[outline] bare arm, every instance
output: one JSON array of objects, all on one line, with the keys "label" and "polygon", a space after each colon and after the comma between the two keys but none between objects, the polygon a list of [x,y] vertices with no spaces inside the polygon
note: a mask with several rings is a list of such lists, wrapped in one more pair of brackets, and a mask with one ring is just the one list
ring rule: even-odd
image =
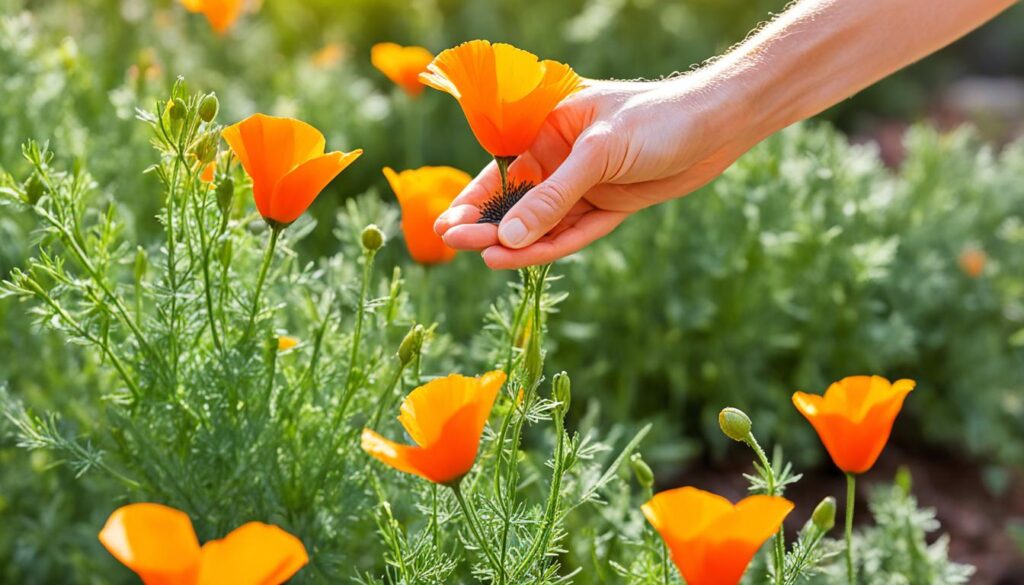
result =
[{"label": "bare arm", "polygon": [[591,81],[589,88],[564,101],[551,115],[535,144],[512,166],[546,178],[508,213],[499,226],[476,224],[480,204],[489,198],[499,182],[493,164],[484,169],[438,220],[435,229],[455,248],[482,250],[485,261],[493,268],[511,268],[550,261],[571,254],[610,232],[629,215],[648,206],[685,195],[713,180],[742,154],[769,135],[793,123],[816,114],[899,69],[956,40],[1014,4],[1017,0],[803,0],[719,59],[691,74],[653,83]]}]

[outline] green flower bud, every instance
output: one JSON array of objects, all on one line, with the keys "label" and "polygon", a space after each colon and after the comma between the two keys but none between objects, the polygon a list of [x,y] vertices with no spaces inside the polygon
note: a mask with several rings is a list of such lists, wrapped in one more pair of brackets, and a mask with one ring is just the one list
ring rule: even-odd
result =
[{"label": "green flower bud", "polygon": [[729,407],[722,410],[719,415],[719,424],[722,431],[726,436],[736,441],[745,442],[751,433],[752,423],[749,417],[742,411],[736,408]]},{"label": "green flower bud", "polygon": [[193,147],[192,152],[198,161],[204,164],[213,161],[217,154],[217,148],[219,144],[219,136],[215,133],[208,133],[195,143]]},{"label": "green flower bud", "polygon": [[571,401],[571,382],[567,373],[563,371],[555,375],[552,381],[552,397],[558,404],[555,409],[557,415],[563,417],[568,411]]},{"label": "green flower bud", "polygon": [[835,524],[836,512],[836,499],[830,496],[825,498],[817,505],[812,514],[812,522],[816,528],[823,532],[827,532],[833,528]]},{"label": "green flower bud", "polygon": [[185,102],[180,98],[175,98],[169,105],[169,110],[168,114],[172,122],[180,122],[185,116],[188,108]]},{"label": "green flower bud", "polygon": [[645,488],[652,488],[654,481],[654,475],[651,469],[642,458],[641,453],[634,453],[630,458],[630,464],[634,474],[639,484]]},{"label": "green flower bud", "polygon": [[216,186],[216,196],[219,208],[222,214],[226,215],[230,214],[233,205],[234,189],[234,183],[232,177],[226,177]]},{"label": "green flower bud", "polygon": [[543,358],[539,341],[536,336],[532,336],[527,346],[522,372],[524,388],[532,389],[538,383],[542,374]]},{"label": "green flower bud", "polygon": [[364,249],[370,252],[374,252],[380,249],[384,243],[384,235],[380,228],[374,224],[370,224],[363,229],[361,236],[361,242]]},{"label": "green flower bud", "polygon": [[201,120],[208,123],[213,121],[219,110],[219,101],[215,94],[216,93],[210,93],[203,98],[200,103],[198,109],[198,114]]},{"label": "green flower bud", "polygon": [[412,362],[421,351],[425,330],[421,324],[415,324],[410,330],[402,341],[398,351],[398,356],[402,365],[405,366]]}]

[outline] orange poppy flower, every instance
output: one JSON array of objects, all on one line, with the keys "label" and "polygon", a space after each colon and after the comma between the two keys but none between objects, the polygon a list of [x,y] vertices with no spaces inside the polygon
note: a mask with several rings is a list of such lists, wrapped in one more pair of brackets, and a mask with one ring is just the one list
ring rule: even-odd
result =
[{"label": "orange poppy flower", "polygon": [[962,271],[968,276],[972,278],[978,278],[983,274],[987,259],[985,252],[977,248],[969,247],[971,248],[965,248],[958,258],[958,262]]},{"label": "orange poppy flower", "polygon": [[281,352],[289,350],[297,346],[301,342],[298,338],[291,336],[286,335],[282,335],[277,337],[278,345],[278,351]]},{"label": "orange poppy flower", "polygon": [[307,123],[293,119],[256,114],[223,130],[222,134],[252,180],[255,203],[260,214],[271,224],[287,225],[296,220],[335,177],[363,153],[361,149],[350,152],[325,152],[325,138],[319,131]]},{"label": "orange poppy flower", "polygon": [[734,505],[728,499],[690,486],[658,493],[642,507],[643,513],[665,541],[674,562],[688,585],[735,585],[739,583],[748,565],[763,543],[776,533],[785,517],[793,510],[795,504],[781,497],[757,495],[748,497]]},{"label": "orange poppy flower", "polygon": [[514,157],[523,153],[532,145],[548,115],[563,99],[581,88],[582,80],[568,65],[549,60],[540,61],[537,56],[510,45],[476,40],[442,51],[419,77],[423,83],[453,96],[458,100],[477,139],[486,151],[496,157]]},{"label": "orange poppy flower", "polygon": [[201,13],[205,15],[211,26],[218,34],[224,34],[231,27],[241,14],[243,6],[243,0],[180,0],[187,10],[194,13]]},{"label": "orange poppy flower", "polygon": [[871,468],[886,445],[894,422],[908,393],[912,391],[916,384],[913,380],[903,379],[891,384],[887,379],[877,376],[851,376],[832,384],[823,396],[797,392],[792,397],[794,405],[812,424],[837,467],[848,473],[863,473]]},{"label": "orange poppy flower", "polygon": [[506,378],[502,371],[493,371],[476,378],[471,378],[455,374],[433,380],[411,392],[402,403],[399,420],[417,446],[397,444],[368,429],[364,429],[361,440],[362,448],[370,455],[399,471],[414,474],[439,484],[452,484],[468,473],[474,464],[483,430],[496,397]]},{"label": "orange poppy flower", "polygon": [[440,214],[446,210],[454,199],[471,181],[471,177],[463,171],[450,167],[427,167],[396,173],[392,168],[384,168],[383,172],[398,200],[402,211],[401,224],[407,247],[414,260],[422,264],[434,264],[448,262],[454,258],[456,251],[445,244],[441,237],[434,232],[433,225]]},{"label": "orange poppy flower", "polygon": [[427,66],[434,59],[434,55],[427,49],[417,46],[402,46],[395,43],[387,42],[375,44],[371,49],[371,61],[372,65],[411,96],[415,97],[421,94],[424,87],[419,78],[420,74],[426,70]]},{"label": "orange poppy flower", "polygon": [[211,541],[200,547],[190,520],[186,514],[173,508],[153,503],[138,503],[122,507],[112,513],[99,535],[99,540],[111,554],[140,577],[145,585],[221,585],[225,583],[236,585],[277,585],[285,582],[308,562],[306,550],[300,540],[278,527],[257,522],[247,523],[228,534],[224,539]]}]

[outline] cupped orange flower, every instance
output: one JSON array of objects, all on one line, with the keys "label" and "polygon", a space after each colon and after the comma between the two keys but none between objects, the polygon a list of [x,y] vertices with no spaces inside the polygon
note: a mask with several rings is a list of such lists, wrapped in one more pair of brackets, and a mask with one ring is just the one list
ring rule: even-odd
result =
[{"label": "cupped orange flower", "polygon": [[256,114],[223,130],[223,136],[253,181],[253,194],[258,211],[268,222],[283,225],[291,224],[304,212],[326,186],[343,170],[362,154],[361,148],[351,152],[325,152],[325,138],[317,129],[299,120]]},{"label": "cupped orange flower", "polygon": [[186,514],[173,508],[153,503],[138,503],[121,507],[112,513],[99,535],[99,540],[111,554],[140,577],[144,585],[278,585],[285,582],[308,562],[306,550],[300,540],[278,527],[257,522],[247,523],[228,534],[224,539],[211,541],[200,547],[190,520]]},{"label": "cupped orange flower", "polygon": [[781,497],[759,495],[748,497],[734,505],[728,499],[690,486],[658,493],[642,507],[643,513],[665,541],[674,562],[688,585],[735,585],[739,583],[752,558],[767,539],[777,532],[783,520],[794,508],[793,503]]},{"label": "cupped orange flower", "polygon": [[205,16],[214,30],[219,34],[224,34],[231,27],[241,14],[243,6],[243,0],[180,0],[187,10],[194,13],[201,13]]},{"label": "cupped orange flower", "polygon": [[812,424],[837,467],[848,473],[863,473],[871,468],[886,445],[895,419],[902,407],[905,398],[915,387],[914,380],[902,379],[892,384],[886,379],[879,376],[851,376],[832,384],[823,396],[797,392],[792,397],[794,405]]},{"label": "cupped orange flower", "polygon": [[375,44],[371,49],[371,61],[372,65],[411,96],[415,97],[421,94],[424,87],[419,77],[435,57],[429,50],[418,46],[403,46],[389,42]]},{"label": "cupped orange flower", "polygon": [[474,464],[483,430],[496,397],[506,378],[502,371],[494,371],[475,378],[455,374],[433,380],[411,392],[402,403],[399,420],[416,446],[398,444],[384,438],[372,430],[364,429],[361,440],[362,448],[369,454],[384,463],[400,471],[417,475],[439,484],[452,484],[468,473]]},{"label": "cupped orange flower", "polygon": [[392,168],[384,168],[383,172],[399,202],[402,214],[401,224],[407,247],[414,260],[422,264],[434,264],[448,262],[454,258],[456,251],[445,244],[441,237],[434,232],[433,225],[440,214],[446,210],[454,199],[471,182],[471,177],[463,171],[450,167],[427,167],[396,173]]},{"label": "cupped orange flower", "polygon": [[455,97],[463,110],[474,134],[484,149],[496,157],[512,157],[520,155],[532,145],[548,115],[565,98],[582,87],[582,79],[567,65],[549,60],[540,61],[534,54],[506,44],[476,40],[442,51],[419,77],[423,83]]}]

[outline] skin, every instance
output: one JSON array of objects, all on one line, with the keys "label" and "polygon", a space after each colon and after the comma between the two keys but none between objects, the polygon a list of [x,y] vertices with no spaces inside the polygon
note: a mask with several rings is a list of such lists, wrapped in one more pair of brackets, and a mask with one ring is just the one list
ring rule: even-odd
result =
[{"label": "skin", "polygon": [[637,210],[686,195],[715,179],[744,153],[771,134],[818,113],[896,71],[953,42],[1011,6],[1019,0],[802,0],[727,54],[687,76],[652,82],[587,81],[587,88],[566,99],[547,119],[534,145],[511,166],[511,175],[547,176],[510,211],[499,226],[477,223],[479,207],[498,188],[499,178],[494,162],[484,168],[434,224],[435,230],[451,248],[481,251],[484,261],[493,269],[509,269],[550,262],[575,252],[608,233]]}]

